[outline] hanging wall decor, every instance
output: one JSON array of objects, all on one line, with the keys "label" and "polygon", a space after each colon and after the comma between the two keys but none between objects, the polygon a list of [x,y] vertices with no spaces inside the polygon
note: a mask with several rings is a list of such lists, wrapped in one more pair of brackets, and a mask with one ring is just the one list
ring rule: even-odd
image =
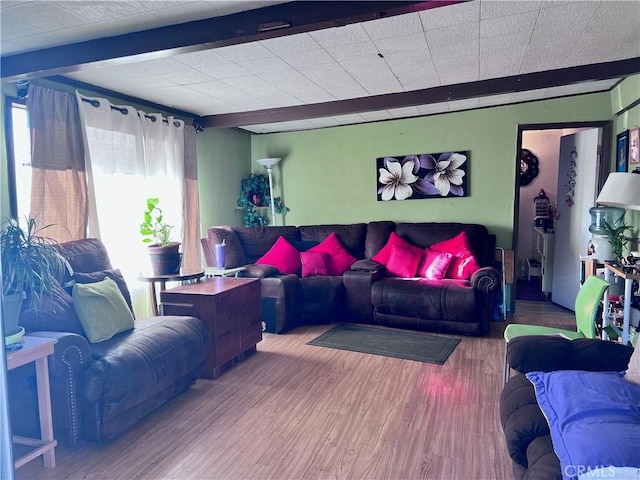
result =
[{"label": "hanging wall decor", "polygon": [[525,186],[531,183],[536,176],[538,175],[539,171],[539,161],[536,155],[534,155],[530,150],[522,148],[520,155],[520,186]]},{"label": "hanging wall decor", "polygon": [[570,154],[569,168],[566,174],[567,180],[565,183],[565,187],[567,187],[565,194],[565,203],[568,207],[572,207],[575,203],[574,199],[577,173],[576,171],[577,165],[578,154],[575,145]]},{"label": "hanging wall decor", "polygon": [[389,157],[381,157],[376,159],[377,176],[377,201],[454,197],[468,197],[468,178],[467,171],[469,151],[423,154]]}]

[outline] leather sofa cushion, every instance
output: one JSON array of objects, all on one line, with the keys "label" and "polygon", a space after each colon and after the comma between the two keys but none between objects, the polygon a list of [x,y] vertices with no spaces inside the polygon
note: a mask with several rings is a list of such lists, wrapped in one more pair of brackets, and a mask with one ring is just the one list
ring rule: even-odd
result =
[{"label": "leather sofa cushion", "polygon": [[300,285],[302,290],[303,300],[303,321],[309,322],[312,321],[332,322],[339,321],[337,317],[338,313],[342,310],[342,304],[344,296],[344,289],[341,276],[327,276],[323,277],[307,277],[300,279]]},{"label": "leather sofa cushion", "polygon": [[64,257],[68,260],[75,272],[94,272],[104,270],[108,270],[113,269],[106,249],[100,240],[93,238],[89,238],[79,241],[73,241],[60,244],[60,248]]},{"label": "leather sofa cushion", "polygon": [[392,232],[395,231],[396,226],[395,222],[389,221],[380,221],[376,222],[370,222],[367,226],[367,232],[366,237],[364,258],[370,259],[378,253],[387,243]]},{"label": "leather sofa cushion", "polygon": [[19,318],[19,324],[23,326],[27,332],[40,331],[60,331],[74,333],[84,336],[85,332],[75,311],[71,295],[56,282],[54,282],[49,293],[40,298],[39,302],[35,305],[30,305],[27,300],[22,304],[24,305]]},{"label": "leather sofa cushion", "polygon": [[215,266],[215,245],[220,244],[224,242],[225,246],[225,268],[233,268],[242,266],[248,263],[246,256],[234,228],[230,226],[220,226],[216,227],[208,227],[206,239],[207,246],[205,252],[207,256],[207,262]]},{"label": "leather sofa cushion", "polygon": [[372,287],[372,303],[378,313],[389,314],[426,319],[444,319],[452,321],[465,322],[475,321],[477,317],[477,307],[476,296],[468,281],[456,280],[432,280],[414,279],[408,280],[400,278],[388,277],[375,282]]},{"label": "leather sofa cushion", "polygon": [[300,234],[297,227],[292,226],[277,226],[273,227],[233,227],[246,258],[246,263],[253,263],[267,252],[275,243],[280,236],[284,237],[288,242],[293,243],[300,240]]},{"label": "leather sofa cushion", "polygon": [[81,380],[81,395],[90,402],[99,401],[103,403],[103,419],[105,423],[122,412],[130,409],[159,393],[190,372],[201,362],[202,356],[193,353],[203,351],[209,341],[209,335],[203,323],[195,317],[164,316],[135,321],[135,329],[120,334],[105,342],[90,345],[91,353],[94,362],[83,372]]},{"label": "leather sofa cushion", "polygon": [[320,225],[302,226],[298,227],[302,241],[310,241],[321,242],[327,238],[331,233],[335,233],[337,237],[348,252],[357,259],[362,259],[364,256],[364,247],[367,230],[367,224],[362,223],[357,224],[339,225],[335,224],[331,225]]}]

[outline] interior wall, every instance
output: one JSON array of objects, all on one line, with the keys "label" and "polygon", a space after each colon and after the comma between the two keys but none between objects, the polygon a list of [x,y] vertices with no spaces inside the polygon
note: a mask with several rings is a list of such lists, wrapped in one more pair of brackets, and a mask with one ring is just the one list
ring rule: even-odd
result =
[{"label": "interior wall", "polygon": [[[496,235],[498,245],[508,249],[512,248],[517,138],[519,124],[610,120],[611,106],[608,92],[567,98],[400,120],[298,132],[258,135],[252,137],[252,161],[261,157],[280,156],[284,158],[279,167],[279,193],[291,210],[285,219],[288,225],[367,222],[375,220],[472,222],[484,224]],[[470,152],[468,164],[469,197],[379,202],[376,198],[376,157],[466,150]]]},{"label": "interior wall", "polygon": [[523,276],[525,272],[526,258],[535,258],[534,251],[535,246],[533,234],[535,211],[535,200],[542,188],[554,207],[558,201],[557,190],[560,141],[561,137],[584,129],[550,129],[548,130],[538,130],[522,131],[522,147],[531,151],[539,159],[539,174],[530,184],[520,187],[520,196],[518,213],[518,237],[516,257],[517,274]]}]

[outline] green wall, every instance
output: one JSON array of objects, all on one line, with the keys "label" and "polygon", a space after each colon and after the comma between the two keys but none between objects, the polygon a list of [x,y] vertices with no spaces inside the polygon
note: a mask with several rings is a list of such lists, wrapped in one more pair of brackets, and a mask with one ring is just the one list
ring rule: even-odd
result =
[{"label": "green wall", "polygon": [[206,233],[206,227],[214,225],[242,225],[242,211],[235,208],[240,189],[240,184],[242,177],[250,173],[251,145],[251,134],[237,130],[223,129],[208,129],[196,135],[198,163],[199,193],[202,233]]},{"label": "green wall", "polygon": [[[612,115],[610,94],[602,93],[550,100],[409,119],[288,133],[256,135],[251,138],[252,160],[268,156],[282,156],[275,189],[291,209],[285,223],[293,225],[308,224],[365,222],[375,220],[415,221],[449,221],[484,223],[496,235],[499,246],[511,249],[514,210],[517,134],[518,124],[525,124],[609,120]],[[376,157],[452,151],[468,150],[469,197],[381,202],[376,201]]]}]

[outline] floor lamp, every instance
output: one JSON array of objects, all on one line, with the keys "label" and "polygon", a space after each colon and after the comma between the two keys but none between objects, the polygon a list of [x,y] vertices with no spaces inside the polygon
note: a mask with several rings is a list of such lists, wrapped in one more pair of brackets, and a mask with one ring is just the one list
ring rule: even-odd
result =
[{"label": "floor lamp", "polygon": [[256,162],[267,169],[269,185],[270,194],[271,202],[271,208],[273,223],[274,227],[277,223],[276,221],[275,210],[275,204],[273,192],[273,184],[272,175],[273,167],[278,164],[281,160],[281,158],[276,157],[266,158],[257,160]]}]

